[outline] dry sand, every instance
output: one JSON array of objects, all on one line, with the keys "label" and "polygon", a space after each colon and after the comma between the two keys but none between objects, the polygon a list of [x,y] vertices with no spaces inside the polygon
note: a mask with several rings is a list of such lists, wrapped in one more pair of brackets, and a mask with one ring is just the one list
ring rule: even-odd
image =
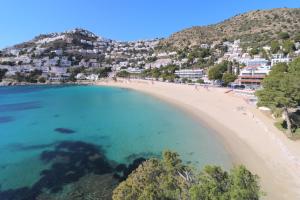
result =
[{"label": "dry sand", "polygon": [[153,95],[175,105],[183,109],[199,119],[200,123],[204,124],[215,131],[222,141],[233,159],[233,164],[243,164],[254,173],[258,174],[261,179],[261,184],[267,195],[264,199],[268,199],[293,200],[300,199],[300,145],[299,141],[290,141],[279,131],[274,127],[272,119],[263,114],[252,105],[248,104],[242,97],[229,93],[224,93],[228,90],[219,88],[211,88],[207,89],[200,86],[183,85],[168,83],[146,81],[144,80],[118,80],[117,82],[111,81],[106,81],[98,82],[97,85],[108,86],[112,86],[133,89]]}]

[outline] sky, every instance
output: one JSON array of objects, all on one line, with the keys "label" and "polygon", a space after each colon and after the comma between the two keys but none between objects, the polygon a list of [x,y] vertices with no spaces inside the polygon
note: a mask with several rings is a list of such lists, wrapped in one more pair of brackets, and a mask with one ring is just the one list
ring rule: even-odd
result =
[{"label": "sky", "polygon": [[0,0],[0,48],[27,41],[40,34],[56,32],[61,32],[75,28],[83,28],[91,31],[96,34],[106,38],[125,41],[166,37],[173,33],[192,26],[205,25],[217,23],[235,15],[252,10],[261,9],[267,9],[283,7],[294,8],[300,8],[300,0],[194,0]]}]

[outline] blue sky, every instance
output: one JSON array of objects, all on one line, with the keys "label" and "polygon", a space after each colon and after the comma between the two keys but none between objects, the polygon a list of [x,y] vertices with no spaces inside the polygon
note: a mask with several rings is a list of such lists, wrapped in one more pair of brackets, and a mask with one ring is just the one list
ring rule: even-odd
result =
[{"label": "blue sky", "polygon": [[300,0],[192,0],[0,0],[0,48],[28,40],[39,34],[44,33],[59,32],[79,27],[84,28],[104,37],[119,40],[127,40],[148,39],[158,37],[166,37],[175,32],[188,27],[199,25],[205,25],[218,22],[237,14],[256,9],[266,9],[282,7],[300,7]]}]

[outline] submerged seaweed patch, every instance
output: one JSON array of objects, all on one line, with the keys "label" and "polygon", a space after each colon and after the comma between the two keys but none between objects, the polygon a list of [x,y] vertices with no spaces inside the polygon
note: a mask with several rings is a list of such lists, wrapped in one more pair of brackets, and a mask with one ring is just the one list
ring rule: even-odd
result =
[{"label": "submerged seaweed patch", "polygon": [[114,170],[107,158],[105,157],[104,152],[101,148],[92,144],[82,142],[78,141],[65,141],[56,144],[54,150],[49,151],[45,151],[41,153],[40,158],[43,162],[51,164],[51,168],[44,170],[40,173],[41,177],[31,188],[29,187],[20,188],[16,189],[12,189],[4,191],[0,191],[0,200],[13,200],[17,199],[22,200],[30,200],[35,199],[45,190],[51,193],[55,193],[61,190],[64,185],[77,181],[82,177],[86,175],[91,173],[96,174],[101,174],[112,173]]},{"label": "submerged seaweed patch", "polygon": [[105,135],[103,135],[99,137],[100,139],[105,140],[109,139],[109,136]]},{"label": "submerged seaweed patch", "polygon": [[57,128],[53,130],[62,134],[72,134],[76,132],[76,131],[71,129],[65,128]]},{"label": "submerged seaweed patch", "polygon": [[50,143],[48,144],[39,144],[33,145],[17,144],[12,144],[8,146],[8,150],[9,149],[12,151],[24,151],[39,150],[48,148],[52,147],[56,144],[58,143]]},{"label": "submerged seaweed patch", "polygon": [[18,103],[8,104],[4,104],[0,105],[0,112],[5,112],[18,111],[34,109],[37,109],[42,107],[40,102],[38,101],[31,101],[29,102]]},{"label": "submerged seaweed patch", "polygon": [[58,114],[54,114],[53,117],[55,118],[59,118],[61,116]]},{"label": "submerged seaweed patch", "polygon": [[[145,158],[140,157],[135,159],[130,165],[120,164],[115,167],[112,166],[112,162],[107,159],[101,146],[96,146],[96,145],[79,141],[64,141],[62,142],[40,145],[34,145],[28,146],[20,145],[18,148],[25,150],[52,147],[53,145],[53,150],[43,151],[40,155],[40,159],[46,164],[50,164],[49,168],[40,172],[40,179],[34,183],[32,187],[24,187],[15,189],[11,189],[3,191],[0,190],[0,200],[29,200],[38,199],[42,196],[47,194],[52,195],[61,194],[57,192],[62,191],[64,186],[71,183],[77,183],[84,177],[91,175],[113,175],[114,180],[124,181],[130,173],[138,167],[141,163],[145,161]],[[82,199],[91,193],[81,191],[82,195]],[[151,155],[151,153],[141,153],[145,155]],[[73,191],[67,191],[71,193]]]},{"label": "submerged seaweed patch", "polygon": [[147,152],[143,152],[139,153],[135,153],[131,154],[125,158],[127,162],[131,163],[135,161],[136,159],[143,158],[149,159],[150,158],[161,158],[161,153],[155,154],[157,153]]},{"label": "submerged seaweed patch", "polygon": [[10,116],[0,116],[0,125],[2,123],[6,123],[11,122],[15,120],[16,119]]},{"label": "submerged seaweed patch", "polygon": [[0,89],[0,95],[15,94],[25,93],[29,93],[41,91],[47,89],[47,87],[43,86],[11,86],[9,87],[5,87]]}]

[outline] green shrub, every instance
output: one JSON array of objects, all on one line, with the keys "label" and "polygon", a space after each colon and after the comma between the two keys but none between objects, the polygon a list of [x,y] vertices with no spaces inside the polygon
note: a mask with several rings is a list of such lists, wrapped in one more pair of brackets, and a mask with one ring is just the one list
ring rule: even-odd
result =
[{"label": "green shrub", "polygon": [[163,160],[151,159],[144,162],[132,173],[128,177],[125,181],[121,182],[117,188],[113,192],[113,200],[175,200],[199,200],[203,199],[210,200],[216,199],[231,200],[258,200],[262,195],[261,189],[260,189],[258,176],[253,174],[243,166],[235,167],[228,172],[217,166],[207,166],[199,172],[191,167],[184,164],[177,153],[167,151],[163,153]]}]

